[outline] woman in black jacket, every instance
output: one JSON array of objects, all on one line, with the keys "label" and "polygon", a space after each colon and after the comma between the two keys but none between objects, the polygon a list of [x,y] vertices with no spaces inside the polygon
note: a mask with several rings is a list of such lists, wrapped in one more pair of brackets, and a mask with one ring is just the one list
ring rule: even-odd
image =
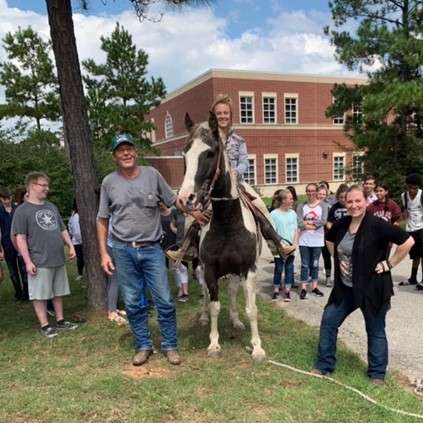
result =
[{"label": "woman in black jacket", "polygon": [[[414,243],[413,239],[405,232],[398,227],[390,224],[381,219],[366,213],[367,202],[360,186],[351,186],[347,193],[346,206],[350,215],[341,219],[332,226],[326,237],[328,249],[334,257],[335,269],[335,283],[322,317],[318,353],[315,372],[322,374],[334,372],[336,360],[336,344],[338,329],[348,315],[358,308],[363,312],[368,339],[368,376],[374,383],[381,383],[384,379],[388,362],[388,346],[385,331],[385,316],[390,307],[390,299],[393,294],[393,288],[390,270],[404,258]],[[390,259],[386,260],[386,253],[390,243],[394,243],[398,246]]]}]

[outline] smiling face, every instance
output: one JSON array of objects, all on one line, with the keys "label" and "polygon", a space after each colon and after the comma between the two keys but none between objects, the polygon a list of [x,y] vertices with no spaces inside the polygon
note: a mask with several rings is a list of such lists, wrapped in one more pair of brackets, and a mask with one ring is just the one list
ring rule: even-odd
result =
[{"label": "smiling face", "polygon": [[365,215],[366,210],[367,206],[367,202],[363,192],[359,189],[354,189],[347,193],[346,198],[346,207],[348,211],[350,216],[354,218],[358,218]]},{"label": "smiling face", "polygon": [[214,108],[213,112],[214,112],[217,119],[218,126],[224,133],[228,132],[232,124],[232,116],[231,109],[229,105],[229,104],[222,103],[218,103]]},{"label": "smiling face", "polygon": [[124,170],[130,170],[135,168],[137,164],[137,160],[138,156],[136,150],[134,146],[130,144],[122,143],[113,151],[113,159],[117,165],[119,169]]},{"label": "smiling face", "polygon": [[363,186],[363,190],[365,195],[367,196],[371,194],[374,190],[376,186],[376,184],[375,179],[371,178],[365,180]]},{"label": "smiling face", "polygon": [[318,199],[322,201],[326,200],[328,196],[328,193],[326,188],[319,188],[317,195]]},{"label": "smiling face", "polygon": [[308,184],[306,187],[306,195],[309,203],[315,202],[317,198],[317,185],[315,184]]},{"label": "smiling face", "polygon": [[388,191],[383,188],[384,187],[379,186],[377,188],[376,186],[375,192],[376,196],[379,201],[384,202],[386,197],[388,193]]}]

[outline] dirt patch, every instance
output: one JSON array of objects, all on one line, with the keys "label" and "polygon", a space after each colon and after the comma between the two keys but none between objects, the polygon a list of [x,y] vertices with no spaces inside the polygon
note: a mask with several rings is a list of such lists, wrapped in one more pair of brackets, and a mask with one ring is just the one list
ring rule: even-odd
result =
[{"label": "dirt patch", "polygon": [[203,387],[199,387],[194,391],[194,395],[197,397],[203,398],[208,396],[213,393],[212,392],[211,390]]},{"label": "dirt patch", "polygon": [[414,389],[416,388],[415,382],[408,377],[398,372],[394,371],[395,372],[391,372],[391,374],[394,380],[404,389],[408,392],[409,392],[415,395]]},{"label": "dirt patch", "polygon": [[158,366],[156,365],[146,364],[142,366],[135,366],[127,367],[124,371],[123,369],[123,374],[128,377],[135,380],[139,380],[147,378],[167,378],[174,373],[168,368]]},{"label": "dirt patch", "polygon": [[250,409],[253,414],[258,417],[261,418],[267,417],[269,412],[268,408],[261,404],[255,404],[251,406],[250,405]]}]

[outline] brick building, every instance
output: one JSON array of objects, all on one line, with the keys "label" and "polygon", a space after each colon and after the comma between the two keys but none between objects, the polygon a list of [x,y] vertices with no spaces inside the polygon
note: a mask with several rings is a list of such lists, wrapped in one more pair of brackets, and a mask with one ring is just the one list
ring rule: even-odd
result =
[{"label": "brick building", "polygon": [[[330,119],[325,116],[325,110],[332,100],[331,90],[334,83],[363,84],[366,80],[360,79],[307,75],[293,75],[233,70],[212,70],[206,72],[168,95],[159,106],[151,111],[150,116],[156,127],[150,138],[161,156],[147,157],[148,162],[157,168],[173,188],[179,188],[183,178],[183,159],[181,155],[185,140],[184,116],[187,111],[194,122],[207,120],[210,105],[218,94],[229,94],[233,102],[233,127],[246,140],[249,157],[249,169],[244,179],[259,189],[262,195],[269,196],[278,188],[288,185],[295,185],[298,192],[302,193],[306,183],[327,180],[333,189],[348,178],[350,170],[360,172],[361,161],[359,152],[355,152],[352,144],[343,131],[344,117]],[[350,113],[361,114],[357,108]]]}]

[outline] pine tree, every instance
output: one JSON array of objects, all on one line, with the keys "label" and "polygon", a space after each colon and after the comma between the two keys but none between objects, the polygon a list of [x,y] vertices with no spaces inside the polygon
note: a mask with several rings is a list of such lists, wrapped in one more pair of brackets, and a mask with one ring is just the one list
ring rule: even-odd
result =
[{"label": "pine tree", "polygon": [[41,130],[41,119],[53,121],[59,120],[60,115],[58,89],[58,82],[55,76],[53,63],[49,56],[51,49],[51,43],[42,40],[38,34],[30,27],[23,29],[19,28],[15,33],[7,33],[3,40],[3,46],[9,60],[0,64],[0,84],[5,86],[6,104],[0,105],[0,118],[20,117],[20,123],[23,123],[23,118],[29,118],[36,121],[36,129]]},{"label": "pine tree", "polygon": [[[416,0],[334,0],[330,5],[335,30],[328,27],[324,30],[331,38],[337,60],[352,70],[367,72],[368,83],[358,86],[336,85],[333,90],[334,102],[327,110],[327,115],[334,117],[347,113],[345,129],[357,147],[366,152],[364,159],[366,173],[370,173],[390,184],[392,193],[396,195],[401,191],[405,174],[411,171],[417,171],[423,169],[423,87],[422,80],[423,46],[422,32],[423,16],[423,2]],[[345,29],[345,26],[354,24],[357,28],[353,33]]]}]

